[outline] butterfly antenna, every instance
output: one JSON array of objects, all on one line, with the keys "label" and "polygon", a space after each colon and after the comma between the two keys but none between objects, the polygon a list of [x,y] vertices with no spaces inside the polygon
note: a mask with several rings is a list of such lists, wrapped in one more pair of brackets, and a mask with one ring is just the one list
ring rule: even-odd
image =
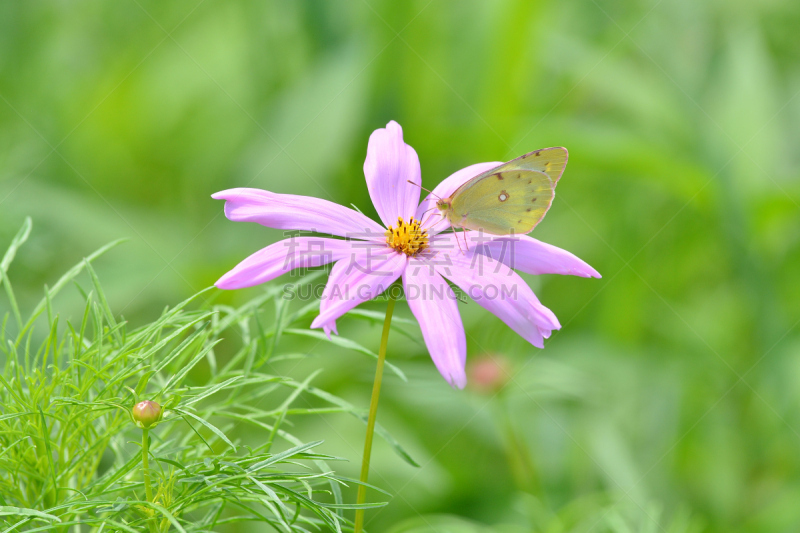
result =
[{"label": "butterfly antenna", "polygon": [[434,207],[428,209],[422,213],[420,217],[421,221],[420,223],[420,227],[424,227],[426,222],[430,218],[429,216],[426,220],[425,215],[434,209],[436,209],[435,205]]},{"label": "butterfly antenna", "polygon": [[440,197],[428,189],[425,188],[420,185],[415,183],[410,180],[406,180],[413,185],[415,185],[419,187],[423,190],[427,192],[437,198],[441,200],[441,197]]}]

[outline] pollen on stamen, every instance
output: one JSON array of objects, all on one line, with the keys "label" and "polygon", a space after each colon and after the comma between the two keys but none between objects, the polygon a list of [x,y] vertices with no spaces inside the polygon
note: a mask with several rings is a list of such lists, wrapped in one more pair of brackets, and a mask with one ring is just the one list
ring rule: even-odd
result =
[{"label": "pollen on stamen", "polygon": [[390,226],[385,233],[387,245],[400,252],[404,253],[408,256],[413,256],[426,250],[429,244],[427,231],[420,228],[420,222],[411,217],[408,222],[398,217],[397,225]]}]

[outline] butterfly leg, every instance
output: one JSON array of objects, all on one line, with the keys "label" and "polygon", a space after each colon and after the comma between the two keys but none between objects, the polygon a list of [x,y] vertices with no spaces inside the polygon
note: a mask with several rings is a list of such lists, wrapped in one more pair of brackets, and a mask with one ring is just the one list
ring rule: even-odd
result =
[{"label": "butterfly leg", "polygon": [[455,231],[455,229],[453,229],[453,233],[458,246],[459,250],[462,254],[464,253],[460,245],[460,242],[458,238],[458,232]]},{"label": "butterfly leg", "polygon": [[[434,213],[428,216],[428,218],[420,225],[426,230],[431,230],[441,223],[447,220],[445,216],[440,213]],[[440,216],[439,220],[429,226],[426,226],[427,222],[433,218],[437,214]]]}]

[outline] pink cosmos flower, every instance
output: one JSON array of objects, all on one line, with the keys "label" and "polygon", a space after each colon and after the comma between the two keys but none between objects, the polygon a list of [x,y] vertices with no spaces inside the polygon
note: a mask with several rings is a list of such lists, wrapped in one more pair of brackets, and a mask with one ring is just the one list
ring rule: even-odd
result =
[{"label": "pink cosmos flower", "polygon": [[[446,278],[533,345],[543,349],[543,340],[561,326],[553,313],[542,304],[514,269],[531,274],[564,274],[599,278],[597,271],[571,253],[525,235],[497,236],[468,231],[459,237],[460,248],[453,233],[442,234],[450,225],[435,209],[435,197],[428,196],[419,204],[421,176],[420,165],[416,151],[404,142],[400,125],[393,121],[384,129],[375,130],[370,137],[364,169],[369,192],[383,225],[377,223],[360,212],[325,200],[240,187],[215,193],[212,198],[226,200],[225,213],[229,220],[255,222],[272,228],[328,234],[342,238],[311,236],[292,237],[271,245],[249,256],[216,282],[218,289],[237,289],[264,283],[294,269],[334,263],[321,299],[320,312],[310,327],[336,333],[336,320],[362,302],[375,298],[400,277],[409,307],[419,323],[427,348],[438,370],[452,386],[465,387],[466,337],[455,294]],[[449,197],[463,182],[502,163],[478,163],[455,172],[432,191],[438,197]],[[464,238],[471,244],[466,251]]]}]

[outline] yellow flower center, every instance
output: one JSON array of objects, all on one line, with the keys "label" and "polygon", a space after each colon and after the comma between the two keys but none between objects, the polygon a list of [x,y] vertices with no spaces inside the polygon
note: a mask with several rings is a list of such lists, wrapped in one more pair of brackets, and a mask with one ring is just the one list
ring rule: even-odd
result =
[{"label": "yellow flower center", "polygon": [[429,244],[427,230],[420,230],[420,222],[411,217],[408,223],[399,217],[396,226],[392,225],[385,233],[387,245],[396,250],[409,256],[413,256],[427,249]]}]

